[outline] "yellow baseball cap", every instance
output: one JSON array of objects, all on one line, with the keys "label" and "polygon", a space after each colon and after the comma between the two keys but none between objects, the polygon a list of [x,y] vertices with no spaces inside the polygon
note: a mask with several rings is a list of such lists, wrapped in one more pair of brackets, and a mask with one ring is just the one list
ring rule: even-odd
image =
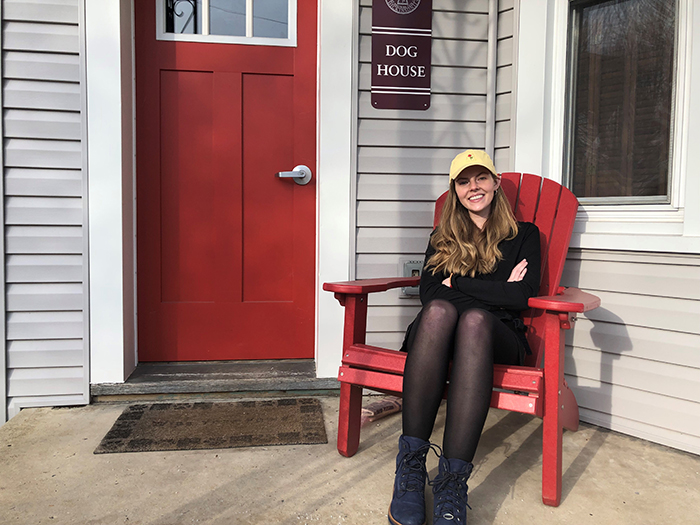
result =
[{"label": "yellow baseball cap", "polygon": [[469,149],[458,154],[452,161],[450,168],[449,177],[450,181],[457,178],[462,171],[467,168],[475,165],[484,167],[491,172],[494,176],[498,176],[494,165],[490,157],[485,151]]}]

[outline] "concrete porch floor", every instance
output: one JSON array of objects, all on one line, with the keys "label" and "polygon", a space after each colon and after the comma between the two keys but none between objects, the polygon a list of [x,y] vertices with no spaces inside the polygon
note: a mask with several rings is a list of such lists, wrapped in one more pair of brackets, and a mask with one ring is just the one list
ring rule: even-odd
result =
[{"label": "concrete porch floor", "polygon": [[[93,451],[126,405],[122,404],[97,404],[80,408],[52,409],[27,409],[0,428],[0,524],[133,524],[166,525],[199,523],[240,525],[257,524],[385,524],[390,497],[397,441],[401,427],[400,416],[394,415],[364,427],[360,450],[352,459],[339,456],[335,448],[338,398],[322,397],[329,443],[325,445],[269,447],[196,451],[93,455]],[[494,524],[700,524],[700,457],[584,424],[577,433],[564,433],[563,501],[557,509],[543,505],[540,496],[541,470],[541,420],[525,415],[491,410],[480,444],[470,485],[469,525]],[[440,443],[445,416],[443,405],[432,440]],[[433,455],[428,462],[431,478],[435,475],[437,462]]]}]

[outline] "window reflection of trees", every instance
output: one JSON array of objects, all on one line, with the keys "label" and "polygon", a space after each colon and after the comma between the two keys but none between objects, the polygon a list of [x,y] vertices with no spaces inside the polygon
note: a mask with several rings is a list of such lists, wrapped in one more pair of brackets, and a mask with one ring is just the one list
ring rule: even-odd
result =
[{"label": "window reflection of trees", "polygon": [[667,0],[622,0],[586,4],[579,10],[578,42],[575,60],[575,90],[573,112],[573,139],[572,188],[578,197],[629,198],[655,198],[660,201],[668,198],[668,192],[674,77],[675,3]]}]

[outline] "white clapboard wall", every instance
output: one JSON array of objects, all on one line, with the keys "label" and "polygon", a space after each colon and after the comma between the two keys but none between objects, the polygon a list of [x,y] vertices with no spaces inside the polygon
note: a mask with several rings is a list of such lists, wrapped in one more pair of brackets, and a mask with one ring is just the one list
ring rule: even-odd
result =
[{"label": "white clapboard wall", "polygon": [[24,407],[84,404],[88,402],[87,275],[87,215],[85,153],[85,126],[83,66],[82,10],[78,0],[2,0],[2,77],[4,204],[6,397],[8,418]]},{"label": "white clapboard wall", "polygon": [[584,250],[570,250],[562,279],[562,285],[579,287],[600,296],[602,307],[580,316],[573,331],[567,334],[566,377],[578,400],[582,420],[700,455],[700,304],[700,256]]},{"label": "white clapboard wall", "polygon": [[[387,277],[401,275],[400,263],[405,259],[422,259],[431,229],[435,199],[447,189],[449,164],[456,153],[467,148],[485,148],[486,142],[488,0],[433,0],[432,39],[431,106],[427,111],[375,110],[370,103],[371,61],[371,0],[362,0],[360,5],[358,141],[357,159],[356,278]],[[511,102],[513,51],[513,0],[500,0],[498,22],[495,164],[499,171],[511,170]],[[400,297],[400,289],[373,295],[370,300],[367,343],[392,348],[400,347],[405,329],[420,308],[418,299]]]}]

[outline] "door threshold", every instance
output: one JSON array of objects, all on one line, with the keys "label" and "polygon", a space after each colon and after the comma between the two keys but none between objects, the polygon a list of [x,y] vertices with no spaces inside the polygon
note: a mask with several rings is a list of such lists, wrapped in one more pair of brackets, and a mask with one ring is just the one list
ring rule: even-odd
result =
[{"label": "door threshold", "polygon": [[178,362],[140,363],[125,383],[107,383],[91,385],[91,394],[93,402],[127,401],[137,398],[142,400],[193,397],[217,398],[266,397],[285,395],[337,395],[340,385],[336,378],[317,378],[314,359],[296,359],[290,360],[219,361],[207,362]]}]

